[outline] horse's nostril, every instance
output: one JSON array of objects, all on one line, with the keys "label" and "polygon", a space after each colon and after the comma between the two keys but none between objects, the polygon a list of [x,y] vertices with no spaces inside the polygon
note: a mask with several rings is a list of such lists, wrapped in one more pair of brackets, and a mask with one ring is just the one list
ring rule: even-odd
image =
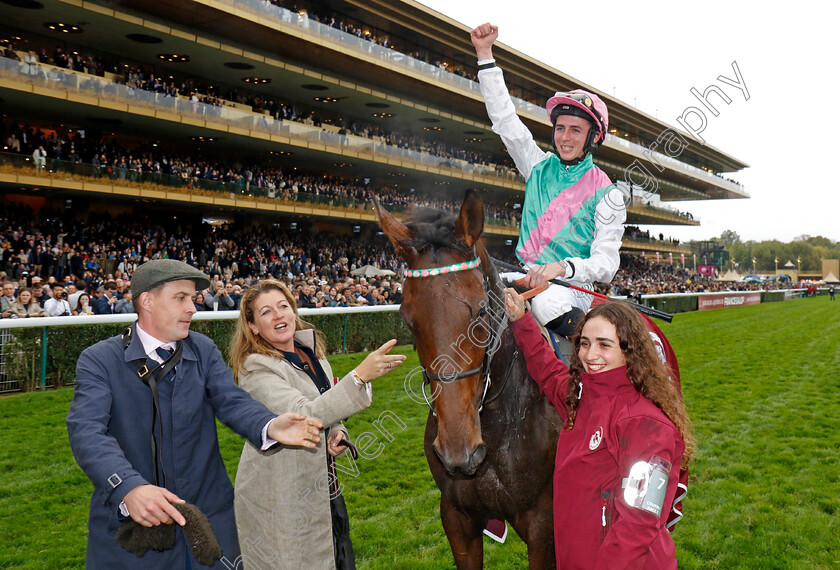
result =
[{"label": "horse's nostril", "polygon": [[477,469],[485,459],[486,455],[486,446],[483,444],[479,444],[476,448],[469,456],[465,465],[463,466],[462,471],[466,474],[470,475],[474,474]]},{"label": "horse's nostril", "polygon": [[472,454],[471,463],[476,466],[480,465],[484,460],[486,456],[486,447],[484,444],[480,444]]}]

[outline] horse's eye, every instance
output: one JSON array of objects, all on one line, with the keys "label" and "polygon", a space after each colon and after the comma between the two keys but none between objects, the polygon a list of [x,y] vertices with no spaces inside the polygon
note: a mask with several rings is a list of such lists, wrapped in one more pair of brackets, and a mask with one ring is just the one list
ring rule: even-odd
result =
[{"label": "horse's eye", "polygon": [[479,316],[482,317],[487,313],[485,312],[487,312],[485,308],[481,308],[479,311]]}]

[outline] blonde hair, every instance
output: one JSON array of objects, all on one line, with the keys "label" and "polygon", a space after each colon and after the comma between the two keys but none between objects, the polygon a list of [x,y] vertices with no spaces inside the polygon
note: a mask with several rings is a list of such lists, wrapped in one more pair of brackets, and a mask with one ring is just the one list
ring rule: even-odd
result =
[{"label": "blonde hair", "polygon": [[229,363],[234,373],[234,377],[237,382],[241,373],[247,372],[244,366],[245,359],[252,354],[261,354],[283,359],[283,354],[251,330],[249,323],[254,324],[255,308],[255,303],[261,294],[274,290],[279,291],[285,298],[294,311],[295,317],[295,331],[315,329],[315,356],[320,359],[325,358],[326,353],[324,337],[322,333],[316,330],[314,326],[300,318],[295,300],[292,294],[284,284],[275,280],[269,279],[258,282],[244,293],[240,303],[240,313],[230,347]]}]

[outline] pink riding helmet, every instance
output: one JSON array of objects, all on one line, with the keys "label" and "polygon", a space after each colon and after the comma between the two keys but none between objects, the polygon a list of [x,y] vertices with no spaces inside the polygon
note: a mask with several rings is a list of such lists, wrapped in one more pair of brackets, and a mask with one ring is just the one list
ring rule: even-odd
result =
[{"label": "pink riding helmet", "polygon": [[547,100],[546,108],[550,122],[552,111],[557,105],[571,106],[581,110],[593,119],[598,128],[598,133],[593,142],[597,145],[604,141],[608,126],[608,112],[606,104],[596,95],[580,89],[576,89],[569,92],[556,92],[554,96]]}]

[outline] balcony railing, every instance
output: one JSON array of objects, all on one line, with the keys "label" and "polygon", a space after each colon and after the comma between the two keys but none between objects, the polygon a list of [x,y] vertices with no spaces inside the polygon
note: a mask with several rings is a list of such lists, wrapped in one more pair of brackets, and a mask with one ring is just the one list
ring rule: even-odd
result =
[{"label": "balcony railing", "polygon": [[[749,196],[743,186],[737,183],[706,171],[694,166],[663,154],[646,147],[625,139],[608,133],[605,142],[614,146],[623,148],[630,153],[639,157],[645,167],[650,168],[648,156],[675,171],[684,173],[698,179],[704,180],[716,186],[727,189],[744,197]],[[627,169],[632,165],[632,161],[626,165]]]},{"label": "balcony railing", "polygon": [[627,206],[634,206],[670,215],[679,217],[688,221],[697,222],[699,225],[700,219],[694,216],[690,213],[680,211],[676,209],[661,205],[655,205],[650,202],[646,202],[634,192],[633,198]]},{"label": "balcony railing", "polygon": [[[302,207],[317,207],[355,211],[372,211],[374,207],[372,200],[359,200],[354,198],[330,196],[301,191],[284,198],[284,191],[250,184],[202,179],[184,174],[170,174],[141,171],[128,165],[98,165],[47,158],[43,168],[36,168],[32,156],[5,152],[0,152],[0,173],[10,173],[41,176],[62,179],[73,179],[84,178],[94,183],[108,183],[117,186],[136,187],[147,184],[150,189],[165,190],[176,189],[184,193],[210,195],[217,194],[232,198],[251,198],[270,203],[276,203]],[[485,223],[489,226],[518,227],[518,220],[486,216]],[[396,213],[404,213],[410,206],[385,203],[383,207],[387,210]]]},{"label": "balcony railing", "polygon": [[510,168],[474,164],[461,159],[437,156],[424,152],[396,147],[377,140],[351,135],[341,135],[313,126],[291,121],[277,120],[268,115],[245,111],[230,107],[205,104],[182,97],[176,97],[134,88],[96,76],[41,64],[30,65],[18,61],[0,57],[0,78],[26,83],[38,88],[66,91],[71,98],[78,96],[154,110],[158,112],[177,115],[186,119],[206,120],[208,129],[242,129],[267,136],[284,137],[300,143],[321,144],[339,153],[346,151],[368,155],[373,158],[407,161],[421,166],[438,168],[451,171],[453,175],[481,176],[509,181],[522,182],[517,172]]},{"label": "balcony railing", "polygon": [[[217,3],[230,6],[259,16],[261,20],[271,22],[287,29],[303,30],[308,34],[340,44],[343,51],[349,48],[398,68],[426,74],[438,84],[443,84],[469,91],[480,96],[479,84],[471,79],[450,72],[439,66],[430,64],[399,52],[394,49],[381,46],[370,40],[359,37],[310,19],[306,14],[299,14],[262,0],[216,0]],[[661,163],[665,164],[675,170],[686,173],[745,196],[748,195],[741,185],[686,163],[652,150],[647,147],[608,133],[605,142],[617,147],[623,147],[638,155],[643,152],[650,153]],[[546,122],[546,114],[543,107],[512,96],[513,103],[519,114],[540,122]]]}]

